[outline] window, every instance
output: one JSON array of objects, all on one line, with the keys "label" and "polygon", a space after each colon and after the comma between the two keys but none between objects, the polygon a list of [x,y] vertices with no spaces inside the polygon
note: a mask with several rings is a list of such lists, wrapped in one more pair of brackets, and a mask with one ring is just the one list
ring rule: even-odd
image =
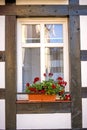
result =
[{"label": "window", "polygon": [[[53,77],[55,81],[59,75],[60,76],[62,77],[69,83],[69,76],[68,53],[68,38],[67,19],[65,18],[32,18],[26,19],[26,18],[24,19],[18,19],[17,22],[17,87],[18,85],[17,90],[19,92],[23,92],[25,88],[25,85],[27,82],[32,83],[33,79],[37,76],[38,76],[42,79],[40,80],[44,80],[44,78],[43,74],[46,73],[53,73]],[[68,86],[67,89],[68,91]]]}]

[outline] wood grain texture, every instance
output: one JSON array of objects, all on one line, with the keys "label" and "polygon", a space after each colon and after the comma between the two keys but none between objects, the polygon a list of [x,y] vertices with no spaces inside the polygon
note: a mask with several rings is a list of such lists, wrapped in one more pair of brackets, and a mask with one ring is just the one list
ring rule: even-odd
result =
[{"label": "wood grain texture", "polygon": [[69,19],[69,51],[70,67],[70,87],[72,102],[72,128],[82,128],[82,109],[81,94],[81,71],[80,56],[80,33],[79,16],[70,16]]},{"label": "wood grain texture", "polygon": [[6,130],[15,130],[16,128],[16,103],[15,105],[16,97],[16,16],[6,16],[6,23],[5,21],[6,27],[5,27],[6,29],[5,34],[6,36],[5,41],[6,39],[5,43],[6,41],[6,69],[5,67],[6,71]]}]

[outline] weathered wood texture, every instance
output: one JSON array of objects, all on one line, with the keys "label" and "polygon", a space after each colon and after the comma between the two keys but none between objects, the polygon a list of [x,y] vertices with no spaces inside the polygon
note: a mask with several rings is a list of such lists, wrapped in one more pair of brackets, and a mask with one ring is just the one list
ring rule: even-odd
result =
[{"label": "weathered wood texture", "polygon": [[81,72],[80,57],[80,28],[79,21],[80,23],[79,16],[70,16],[69,19],[69,50],[70,66],[70,88],[72,100],[72,128],[82,128],[82,109],[81,104],[82,106],[81,99]]},{"label": "weathered wood texture", "polygon": [[16,34],[15,36],[16,32],[16,16],[6,16],[6,23],[5,21],[6,27],[5,26],[6,31],[5,29],[6,36],[5,40],[7,41],[5,41],[6,45],[6,130],[15,130],[16,128],[16,103],[15,105],[16,99]]},{"label": "weathered wood texture", "polygon": [[43,5],[45,6],[41,5],[13,5],[9,6],[11,5],[8,5],[4,6],[0,6],[0,15],[4,15],[2,14],[7,15],[14,15],[24,17],[33,16],[37,16],[35,17],[40,16],[42,17],[43,16],[49,16],[47,17],[54,16],[64,16],[68,15],[68,7],[64,5],[58,6],[60,5]]},{"label": "weathered wood texture", "polygon": [[79,5],[79,0],[69,0],[69,5]]},{"label": "weathered wood texture", "polygon": [[87,15],[87,5],[73,5],[75,4],[71,5],[16,5],[12,4],[14,5],[11,4],[11,6],[7,4],[8,5],[3,6],[2,4],[0,7],[0,15],[15,15],[19,17],[29,17],[27,16],[36,17],[44,17],[42,16],[47,17],[45,16],[49,17],[53,17],[58,16],[62,17],[70,15]]},{"label": "weathered wood texture", "polygon": [[16,3],[16,0],[5,0],[5,3],[8,4]]},{"label": "weathered wood texture", "polygon": [[82,98],[87,98],[87,87],[82,87]]},{"label": "weathered wood texture", "polygon": [[5,60],[5,51],[0,51],[0,62],[6,61]]},{"label": "weathered wood texture", "polygon": [[0,89],[0,99],[5,99],[5,89]]},{"label": "weathered wood texture", "polygon": [[81,50],[80,53],[80,60],[83,61],[87,61],[87,50]]},{"label": "weathered wood texture", "polygon": [[17,114],[21,114],[36,113],[70,113],[71,111],[71,102],[55,102],[57,103],[53,102],[47,102],[43,103],[45,102],[37,103],[26,103],[26,100],[25,103],[17,103]]}]

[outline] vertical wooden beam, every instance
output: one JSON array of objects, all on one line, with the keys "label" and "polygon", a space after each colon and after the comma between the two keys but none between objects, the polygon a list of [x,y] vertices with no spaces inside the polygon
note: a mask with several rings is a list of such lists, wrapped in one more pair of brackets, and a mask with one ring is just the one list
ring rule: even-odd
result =
[{"label": "vertical wooden beam", "polygon": [[5,35],[6,39],[5,37],[6,41],[6,130],[16,130],[16,102],[15,104],[16,100],[16,34],[15,36],[16,30],[16,16],[6,16],[6,22],[5,20],[6,29],[5,27],[6,33],[6,37]]},{"label": "vertical wooden beam", "polygon": [[[71,115],[72,121],[72,128],[82,128],[82,109],[81,94],[81,71],[80,56],[80,21],[79,16],[70,15],[69,18],[69,33],[70,39],[69,37],[70,43],[70,53],[69,51],[70,55],[70,80],[71,78],[70,87],[72,99],[72,109],[71,107],[72,111]],[[69,5],[79,5],[79,0],[69,0]],[[68,10],[70,11],[73,9],[71,8]]]},{"label": "vertical wooden beam", "polygon": [[70,60],[70,81],[71,79],[70,83],[70,87],[72,99],[72,109],[71,107],[72,111],[72,128],[82,128],[82,109],[81,94],[81,72],[80,57],[80,31],[79,16],[70,16],[69,19],[69,31],[70,29],[69,33],[70,47],[69,53],[70,55],[69,54]]}]

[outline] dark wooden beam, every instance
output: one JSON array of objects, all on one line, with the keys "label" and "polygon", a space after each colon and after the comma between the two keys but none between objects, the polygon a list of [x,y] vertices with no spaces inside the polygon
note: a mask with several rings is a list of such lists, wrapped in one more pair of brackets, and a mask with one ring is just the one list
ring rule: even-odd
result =
[{"label": "dark wooden beam", "polygon": [[14,16],[6,16],[5,19],[6,19],[5,24],[6,25],[5,28],[6,32],[5,30],[6,35],[5,39],[6,51],[6,75],[5,73],[6,77],[6,130],[16,130],[16,103],[15,105],[16,99],[16,17]]},{"label": "dark wooden beam", "polygon": [[80,53],[80,60],[83,61],[87,61],[87,50],[81,50]]},{"label": "dark wooden beam", "polygon": [[0,62],[6,61],[5,60],[5,51],[0,51]]},{"label": "dark wooden beam", "polygon": [[16,0],[5,0],[5,4],[11,4],[16,3]]},{"label": "dark wooden beam", "polygon": [[87,87],[82,87],[82,98],[87,98]]},{"label": "dark wooden beam", "polygon": [[39,103],[35,102],[37,103],[31,103],[33,102],[29,103],[25,101],[23,104],[23,102],[21,103],[17,103],[17,114],[22,114],[37,113],[70,113],[71,111],[71,102],[43,102]]},{"label": "dark wooden beam", "polygon": [[5,6],[0,6],[0,15],[15,15],[19,17],[27,17],[34,16],[32,17],[36,16],[35,17],[41,16],[40,17],[46,16],[50,17],[51,15],[51,17],[56,16],[67,16],[68,14],[68,6],[62,5],[61,6],[57,5],[43,5],[45,6],[39,5],[13,5],[9,6],[11,5],[7,5]]},{"label": "dark wooden beam", "polygon": [[0,99],[5,99],[5,89],[0,89]]},{"label": "dark wooden beam", "polygon": [[45,16],[49,17],[53,17],[58,16],[58,17],[60,16],[62,17],[70,15],[87,15],[87,5],[72,5],[74,4],[70,5],[17,5],[11,4],[13,5],[0,5],[0,15],[15,15],[19,17],[35,17],[33,16],[38,17],[44,17],[42,16],[47,17]]},{"label": "dark wooden beam", "polygon": [[82,109],[81,94],[81,72],[80,57],[80,23],[79,23],[80,21],[79,16],[70,16],[69,19],[69,51],[70,67],[70,87],[72,102],[72,111],[71,116],[72,114],[71,118],[72,116],[72,128],[82,128]]},{"label": "dark wooden beam", "polygon": [[69,5],[79,5],[79,0],[69,0]]}]

